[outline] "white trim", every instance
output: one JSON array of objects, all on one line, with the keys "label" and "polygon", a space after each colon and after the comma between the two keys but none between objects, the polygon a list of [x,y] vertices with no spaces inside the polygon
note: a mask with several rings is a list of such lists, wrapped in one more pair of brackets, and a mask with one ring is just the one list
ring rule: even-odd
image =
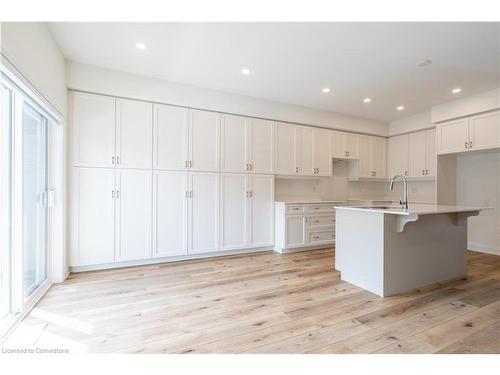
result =
[{"label": "white trim", "polygon": [[500,255],[500,246],[496,247],[494,247],[487,245],[482,244],[477,242],[473,242],[469,241],[468,244],[468,250],[472,250],[471,251],[484,253],[496,255]]},{"label": "white trim", "polygon": [[274,250],[276,252],[282,254],[292,253],[305,251],[316,250],[333,248],[335,247],[335,243],[333,240],[333,242],[326,244],[317,245],[309,246],[303,246],[291,248],[286,248],[282,249],[278,247],[275,247]]},{"label": "white trim", "polygon": [[257,248],[251,249],[223,251],[187,255],[165,258],[145,259],[134,261],[117,262],[97,265],[81,266],[76,266],[70,267],[69,272],[72,273],[100,270],[123,268],[128,267],[148,265],[164,263],[168,263],[189,260],[207,259],[208,258],[219,257],[252,253],[273,251],[273,247],[266,247],[262,248]]}]

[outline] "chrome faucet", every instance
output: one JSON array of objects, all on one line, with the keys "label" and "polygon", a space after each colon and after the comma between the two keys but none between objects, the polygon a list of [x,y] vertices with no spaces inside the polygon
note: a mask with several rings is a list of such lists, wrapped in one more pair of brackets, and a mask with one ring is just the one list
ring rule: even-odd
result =
[{"label": "chrome faucet", "polygon": [[400,200],[400,204],[406,209],[408,209],[408,182],[405,176],[401,175],[396,175],[391,179],[389,188],[391,192],[392,190],[393,192],[394,183],[397,178],[401,178],[403,181],[403,198],[404,199]]}]

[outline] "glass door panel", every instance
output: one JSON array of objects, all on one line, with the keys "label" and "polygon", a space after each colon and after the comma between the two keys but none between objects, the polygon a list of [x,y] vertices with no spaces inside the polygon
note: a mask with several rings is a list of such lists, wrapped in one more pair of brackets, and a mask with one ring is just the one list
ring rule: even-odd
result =
[{"label": "glass door panel", "polygon": [[23,189],[22,207],[23,215],[23,294],[26,299],[46,280],[47,274],[47,187],[48,180],[47,175],[47,119],[25,101],[23,107],[22,127],[23,139],[22,163]]}]

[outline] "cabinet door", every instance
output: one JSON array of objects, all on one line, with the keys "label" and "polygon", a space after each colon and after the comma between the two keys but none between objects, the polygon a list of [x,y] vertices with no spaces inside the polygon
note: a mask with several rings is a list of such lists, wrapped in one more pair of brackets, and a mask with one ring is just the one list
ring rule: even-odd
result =
[{"label": "cabinet door", "polygon": [[360,148],[359,143],[359,135],[350,133],[346,133],[345,138],[345,149],[347,153],[347,158],[350,159],[358,159],[359,157]]},{"label": "cabinet door", "polygon": [[382,137],[371,137],[371,162],[372,176],[378,178],[386,178],[386,139]]},{"label": "cabinet door", "polygon": [[188,151],[188,109],[179,107],[164,105],[158,105],[154,104],[154,136],[153,165],[155,169],[176,170],[186,170],[189,158]]},{"label": "cabinet door", "polygon": [[71,236],[72,240],[71,265],[75,266],[94,265],[114,262],[114,245],[115,185],[115,170],[108,168],[73,168],[73,190],[72,203],[74,216],[72,216],[73,228]]},{"label": "cabinet door", "polygon": [[140,101],[117,99],[117,140],[116,138],[117,167],[122,168],[141,168],[152,169],[153,144],[152,104]]},{"label": "cabinet door", "polygon": [[221,249],[228,250],[242,248],[246,246],[247,240],[247,209],[250,189],[246,180],[251,178],[241,174],[221,174],[220,198],[221,228]]},{"label": "cabinet door", "polygon": [[71,93],[71,103],[73,142],[72,141],[73,148],[72,152],[73,166],[102,167],[115,167],[115,98],[105,96],[75,92]]},{"label": "cabinet door", "polygon": [[394,136],[389,138],[387,142],[388,149],[387,152],[387,156],[388,176],[392,178],[396,175],[402,175],[407,177],[409,172],[409,137],[406,133],[405,135]]},{"label": "cabinet door", "polygon": [[305,216],[286,216],[286,248],[301,247],[306,244],[305,231]]},{"label": "cabinet door", "polygon": [[190,169],[196,171],[218,171],[220,162],[220,146],[219,142],[220,136],[220,114],[215,112],[196,110],[190,110],[190,155],[191,165]]},{"label": "cabinet door", "polygon": [[252,119],[249,129],[250,133],[248,137],[250,144],[247,148],[250,150],[251,172],[254,173],[267,173],[271,174],[274,173],[274,121],[256,119]]},{"label": "cabinet door", "polygon": [[156,257],[165,257],[187,255],[187,214],[188,188],[188,179],[187,172],[177,171],[153,171],[153,178],[153,255]]},{"label": "cabinet door", "polygon": [[224,172],[246,172],[249,168],[250,161],[248,155],[247,126],[249,126],[250,119],[241,116],[227,115],[223,115],[221,119],[221,170]]},{"label": "cabinet door", "polygon": [[422,131],[418,132],[409,134],[409,177],[425,177],[426,175],[427,164],[426,161],[426,145],[427,141],[426,136],[426,131]]},{"label": "cabinet door", "polygon": [[299,146],[299,153],[300,157],[299,170],[300,175],[314,175],[314,135],[314,129],[310,127],[299,127],[298,130],[299,138],[298,142]]},{"label": "cabinet door", "polygon": [[437,162],[436,147],[436,128],[432,129],[426,130],[426,175],[428,176],[435,177],[436,175]]},{"label": "cabinet door", "polygon": [[469,119],[461,119],[459,120],[441,123],[436,125],[437,147],[437,153],[440,154],[463,152],[468,150],[469,128]]},{"label": "cabinet door", "polygon": [[250,177],[250,194],[248,214],[249,219],[248,221],[249,225],[248,230],[249,235],[247,242],[249,246],[254,247],[272,246],[274,242],[274,177],[269,175],[254,175]]},{"label": "cabinet door", "polygon": [[476,150],[496,148],[500,148],[500,112],[489,113],[470,117],[469,144],[469,150]]},{"label": "cabinet door", "polygon": [[194,172],[189,174],[189,187],[191,195],[188,204],[188,253],[204,253],[213,252],[218,250],[218,245],[219,205],[218,201],[219,195],[219,176],[215,173],[198,173]]},{"label": "cabinet door", "polygon": [[332,176],[332,164],[330,148],[330,143],[329,130],[317,129],[314,132],[315,142],[314,140],[315,152],[315,162],[314,164],[317,169],[316,175],[323,176]]},{"label": "cabinet door", "polygon": [[341,132],[335,131],[331,131],[330,134],[331,152],[332,158],[339,158],[343,159],[347,158],[347,156],[345,146],[345,138],[346,134]]},{"label": "cabinet door", "polygon": [[296,127],[288,124],[278,123],[276,126],[276,144],[275,148],[276,160],[276,166],[275,170],[277,175],[293,175],[298,173],[296,168],[298,168],[296,157]]},{"label": "cabinet door", "polygon": [[359,157],[358,166],[358,178],[368,178],[372,177],[372,168],[371,137],[364,135],[360,135],[358,139],[359,143],[359,150],[358,159]]},{"label": "cabinet door", "polygon": [[142,259],[151,257],[152,253],[151,245],[152,241],[152,170],[125,169],[117,171],[116,216],[116,260],[120,261]]}]

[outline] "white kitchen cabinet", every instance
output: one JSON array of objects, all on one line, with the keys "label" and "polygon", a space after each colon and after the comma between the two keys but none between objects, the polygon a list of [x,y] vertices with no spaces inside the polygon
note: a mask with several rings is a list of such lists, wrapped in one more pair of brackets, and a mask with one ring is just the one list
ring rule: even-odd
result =
[{"label": "white kitchen cabinet", "polygon": [[440,154],[463,152],[468,150],[469,134],[469,118],[465,118],[457,120],[441,123],[436,125],[437,149],[437,153]]},{"label": "white kitchen cabinet", "polygon": [[153,171],[153,257],[166,257],[187,255],[187,228],[188,220],[187,216],[188,212],[187,207],[189,191],[188,184],[188,176],[187,172],[179,171]]},{"label": "white kitchen cabinet", "polygon": [[298,132],[297,127],[291,124],[277,123],[276,126],[275,159],[276,164],[275,173],[278,175],[294,175],[299,173],[297,145],[298,137]]},{"label": "white kitchen cabinet", "polygon": [[351,163],[349,167],[349,178],[354,179],[380,179],[386,177],[386,139],[382,137],[369,136],[365,135],[359,135],[358,138],[359,149],[358,156],[358,160]]},{"label": "white kitchen cabinet", "polygon": [[116,220],[115,225],[116,260],[121,261],[142,259],[151,257],[152,253],[152,174],[152,170],[126,169],[121,169],[116,171],[116,211],[115,216]]},{"label": "white kitchen cabinet", "polygon": [[153,108],[151,103],[139,101],[122,99],[116,99],[116,166],[119,168],[139,168],[152,169],[153,144],[153,122],[152,118],[153,112]]},{"label": "white kitchen cabinet", "polygon": [[247,138],[247,129],[249,126],[250,119],[242,116],[228,115],[224,114],[221,119],[221,172],[241,172],[243,173],[249,170],[249,147],[251,142]]},{"label": "white kitchen cabinet", "polygon": [[115,119],[116,115],[115,102],[115,98],[107,96],[83,93],[79,92],[71,92],[69,97],[72,128],[72,166],[95,167],[115,167]]},{"label": "white kitchen cabinet", "polygon": [[275,251],[282,253],[287,251],[332,246],[335,240],[335,214],[334,205],[341,202],[334,202],[310,204],[275,202]]},{"label": "white kitchen cabinet", "polygon": [[78,266],[94,265],[114,262],[115,256],[114,241],[115,191],[115,169],[97,168],[73,167],[72,172],[72,190],[71,201],[72,205],[71,226],[71,249],[70,266]]},{"label": "white kitchen cabinet", "polygon": [[315,174],[315,168],[314,164],[315,160],[314,139],[314,129],[310,127],[298,126],[298,139],[299,151],[298,149],[299,161],[298,166],[299,170],[298,174],[303,175],[310,176]]},{"label": "white kitchen cabinet", "polygon": [[331,141],[331,152],[332,158],[345,159],[359,159],[359,136],[358,134],[342,132],[338,131],[333,131],[330,133]]},{"label": "white kitchen cabinet", "polygon": [[155,104],[153,111],[154,115],[153,128],[154,139],[153,148],[153,168],[161,170],[188,170],[189,160],[189,129],[188,115],[189,111],[187,108],[165,105]]},{"label": "white kitchen cabinet", "polygon": [[391,178],[397,175],[402,175],[408,177],[409,173],[409,156],[408,152],[409,148],[409,134],[401,135],[390,137],[387,142],[387,161],[388,177]]},{"label": "white kitchen cabinet", "polygon": [[330,146],[330,131],[323,129],[314,129],[314,158],[315,174],[319,176],[332,176],[332,160]]},{"label": "white kitchen cabinet", "polygon": [[436,175],[437,162],[436,145],[436,128],[426,130],[426,176],[431,177],[435,177]]},{"label": "white kitchen cabinet", "polygon": [[222,174],[221,179],[220,199],[221,205],[220,209],[221,217],[221,250],[227,250],[271,246],[273,245],[273,225],[274,177],[269,175],[231,174]]},{"label": "white kitchen cabinet", "polygon": [[500,111],[497,111],[470,117],[469,126],[469,144],[468,151],[491,149],[500,147]]},{"label": "white kitchen cabinet", "polygon": [[286,239],[285,246],[287,249],[300,247],[304,247],[306,244],[306,217],[302,215],[296,216],[287,216],[285,220],[286,220],[286,231],[285,237]]},{"label": "white kitchen cabinet", "polygon": [[271,121],[232,115],[223,115],[221,127],[221,168],[222,172],[258,173],[273,173],[274,167],[274,123]]},{"label": "white kitchen cabinet", "polygon": [[189,115],[189,156],[189,169],[193,171],[199,171],[214,172],[219,171],[220,167],[220,114],[215,112],[196,110],[190,110]]},{"label": "white kitchen cabinet", "polygon": [[409,177],[421,177],[426,175],[426,171],[427,161],[426,163],[427,155],[426,148],[427,146],[426,131],[421,131],[409,134]]},{"label": "white kitchen cabinet", "polygon": [[253,175],[248,178],[249,195],[248,204],[248,225],[247,230],[249,234],[247,244],[251,247],[265,247],[272,246],[274,242],[274,176],[259,174],[261,175]]},{"label": "white kitchen cabinet", "polygon": [[221,177],[220,193],[221,231],[220,235],[221,239],[221,250],[230,250],[244,248],[248,242],[248,209],[249,205],[248,201],[250,188],[249,187],[248,176],[244,174],[222,174]]},{"label": "white kitchen cabinet", "polygon": [[247,147],[249,151],[248,156],[248,162],[250,165],[250,173],[269,174],[274,173],[274,149],[275,125],[273,121],[253,118],[247,126],[247,137],[249,145]]},{"label": "white kitchen cabinet", "polygon": [[188,200],[188,254],[206,253],[218,251],[219,245],[219,174],[215,173],[190,172],[188,176],[189,183]]}]

